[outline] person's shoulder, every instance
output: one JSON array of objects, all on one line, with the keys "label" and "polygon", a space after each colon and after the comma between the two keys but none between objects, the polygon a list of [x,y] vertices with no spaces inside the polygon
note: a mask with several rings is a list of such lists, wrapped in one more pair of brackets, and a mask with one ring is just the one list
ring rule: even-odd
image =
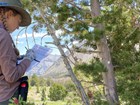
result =
[{"label": "person's shoulder", "polygon": [[9,37],[9,33],[5,30],[6,29],[0,28],[0,39],[7,37]]},{"label": "person's shoulder", "polygon": [[0,29],[0,34],[9,34],[5,29],[1,28]]},{"label": "person's shoulder", "polygon": [[1,31],[5,32],[7,31],[3,28],[0,28],[0,33]]}]

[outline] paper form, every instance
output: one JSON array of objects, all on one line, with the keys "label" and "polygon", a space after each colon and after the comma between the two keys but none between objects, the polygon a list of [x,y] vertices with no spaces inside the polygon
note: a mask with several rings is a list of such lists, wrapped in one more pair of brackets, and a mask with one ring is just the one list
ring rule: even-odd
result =
[{"label": "paper form", "polygon": [[26,71],[27,72],[31,71],[31,69],[38,65],[40,62],[52,52],[52,49],[47,47],[44,47],[40,45],[35,44],[32,49],[35,53],[35,57],[36,56],[35,60],[32,61],[31,64]]}]

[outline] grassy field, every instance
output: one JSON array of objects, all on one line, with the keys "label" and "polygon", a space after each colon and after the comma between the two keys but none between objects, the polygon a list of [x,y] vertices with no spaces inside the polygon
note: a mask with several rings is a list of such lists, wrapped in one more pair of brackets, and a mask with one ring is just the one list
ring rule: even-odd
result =
[{"label": "grassy field", "polygon": [[[71,100],[75,99],[75,100],[79,98],[77,97],[75,97],[72,92],[68,94],[68,95],[65,99],[64,101],[58,100],[60,101],[50,101],[49,96],[48,98],[49,91],[49,87],[46,87],[46,99],[45,103],[47,103],[45,105],[81,105],[81,103],[74,101],[74,102]],[[28,97],[28,101],[31,102],[35,103],[35,105],[44,105],[41,103],[43,103],[41,100],[41,94],[42,90],[41,92],[42,88],[42,87],[39,88],[40,92],[38,94],[37,92],[37,88],[35,87],[31,87],[29,88]]]}]

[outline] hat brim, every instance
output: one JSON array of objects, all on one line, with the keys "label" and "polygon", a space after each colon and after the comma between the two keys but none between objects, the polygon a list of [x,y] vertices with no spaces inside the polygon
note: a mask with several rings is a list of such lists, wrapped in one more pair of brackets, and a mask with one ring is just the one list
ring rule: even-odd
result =
[{"label": "hat brim", "polygon": [[8,7],[15,10],[16,11],[21,15],[22,19],[21,24],[20,22],[19,26],[27,26],[31,24],[31,18],[28,12],[24,10],[24,9],[14,5],[15,6],[5,6],[3,7]]}]

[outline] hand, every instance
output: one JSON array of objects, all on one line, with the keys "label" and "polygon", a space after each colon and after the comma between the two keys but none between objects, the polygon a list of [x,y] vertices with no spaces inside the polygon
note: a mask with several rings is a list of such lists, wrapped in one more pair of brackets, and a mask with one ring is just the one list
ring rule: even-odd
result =
[{"label": "hand", "polygon": [[36,58],[35,55],[34,51],[31,49],[30,49],[26,51],[26,55],[25,55],[24,59],[30,59],[28,60],[32,61]]}]

